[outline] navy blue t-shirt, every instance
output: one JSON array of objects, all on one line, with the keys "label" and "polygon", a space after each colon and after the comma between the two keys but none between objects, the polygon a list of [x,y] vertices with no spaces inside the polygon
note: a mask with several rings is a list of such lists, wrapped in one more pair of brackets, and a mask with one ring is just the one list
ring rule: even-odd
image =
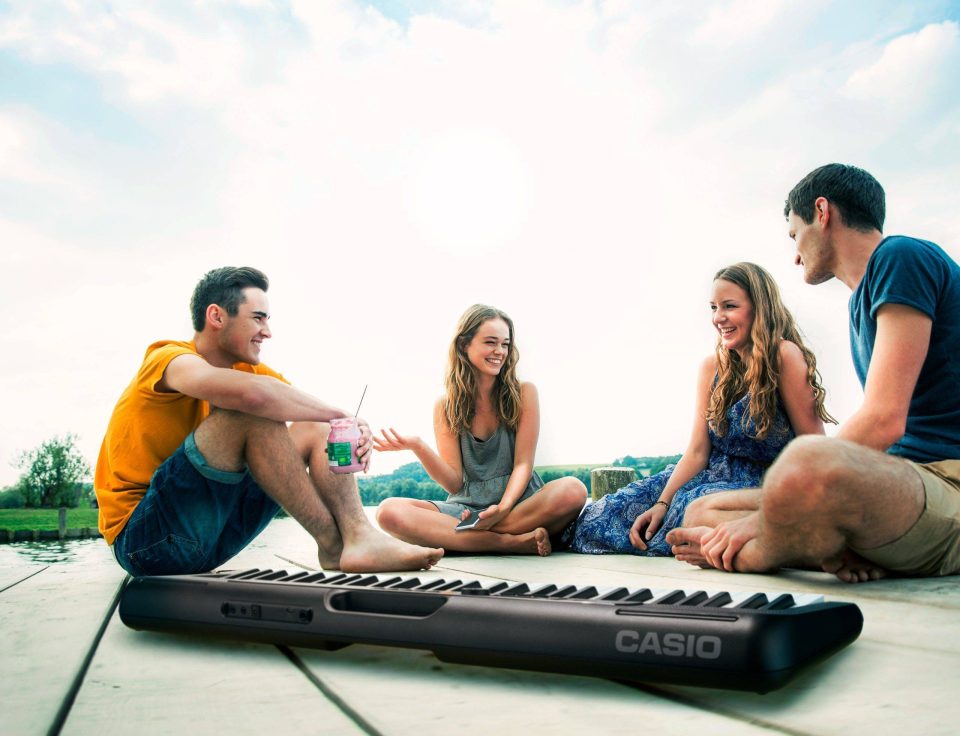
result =
[{"label": "navy blue t-shirt", "polygon": [[902,236],[891,236],[884,239],[872,254],[862,280],[851,296],[849,304],[851,350],[860,384],[865,385],[877,331],[876,314],[881,305],[891,303],[907,305],[929,316],[933,322],[929,348],[910,403],[904,436],[888,449],[889,453],[921,462],[960,458],[960,266],[934,243]]}]

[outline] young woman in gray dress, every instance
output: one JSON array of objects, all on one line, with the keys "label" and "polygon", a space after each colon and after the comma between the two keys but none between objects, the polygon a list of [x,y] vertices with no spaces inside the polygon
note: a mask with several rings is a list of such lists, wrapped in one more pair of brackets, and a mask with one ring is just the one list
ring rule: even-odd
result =
[{"label": "young woman in gray dress", "polygon": [[[434,427],[437,452],[418,436],[402,435],[391,427],[373,440],[377,451],[412,450],[430,476],[449,494],[446,502],[390,497],[380,504],[376,515],[381,528],[399,539],[456,551],[548,555],[551,551],[550,538],[577,517],[585,502],[586,488],[576,477],[565,477],[545,484],[533,468],[539,432],[539,400],[534,384],[516,379],[517,351],[512,320],[500,310],[484,305],[473,305],[461,317],[450,348],[445,393],[434,406]],[[479,523],[471,530],[456,531],[455,527],[472,512],[479,513]]]}]

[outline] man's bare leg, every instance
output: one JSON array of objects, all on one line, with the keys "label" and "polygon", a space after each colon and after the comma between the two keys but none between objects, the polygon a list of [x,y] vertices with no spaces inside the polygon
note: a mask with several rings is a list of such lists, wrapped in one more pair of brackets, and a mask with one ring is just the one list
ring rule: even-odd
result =
[{"label": "man's bare leg", "polygon": [[[327,560],[327,564],[349,572],[402,570],[430,568],[442,558],[444,550],[411,545],[384,534],[372,527],[360,501],[356,478],[353,474],[335,474],[330,471],[327,450],[328,425],[323,423],[300,422],[290,425],[289,433],[295,447],[309,470],[309,476],[318,496],[335,519],[342,537],[343,547],[338,560]],[[326,568],[325,562],[321,553],[321,565]],[[410,565],[421,562],[416,568]]]},{"label": "man's bare leg", "polygon": [[364,558],[354,547],[364,541],[350,523],[351,537],[342,536],[338,521],[321,499],[307,474],[300,454],[285,424],[237,412],[215,409],[194,433],[197,445],[210,467],[238,473],[248,466],[258,484],[309,532],[317,542],[321,564],[346,569],[343,565],[351,565],[351,572],[382,570],[412,570],[428,568],[442,557],[442,550],[430,550],[407,545],[396,547],[397,542],[379,534],[390,546],[372,544],[372,553]]},{"label": "man's bare leg", "polygon": [[390,498],[383,501],[377,509],[377,519],[382,528],[398,538],[410,543],[441,547],[447,550],[466,552],[494,552],[504,554],[534,554],[547,557],[552,550],[548,531],[541,526],[521,533],[506,533],[497,531],[477,530],[456,531],[457,519],[441,512],[428,501],[406,498]]},{"label": "man's bare leg", "polygon": [[[842,556],[849,546],[867,552],[900,537],[913,526],[924,509],[924,490],[918,474],[904,461],[844,440],[805,436],[793,441],[767,473],[752,534],[732,560],[733,569],[743,572],[766,572],[784,566],[833,566],[836,560],[842,560],[833,572],[843,569]],[[674,530],[668,537],[672,544],[693,546],[710,539],[711,530],[699,527]],[[722,554],[701,544],[700,552],[712,566],[723,567]],[[733,524],[747,525],[751,516]]]},{"label": "man's bare leg", "polygon": [[690,503],[684,515],[684,526],[699,526],[714,527],[724,522],[730,521],[744,517],[759,510],[761,499],[761,488],[725,491],[704,496]]}]

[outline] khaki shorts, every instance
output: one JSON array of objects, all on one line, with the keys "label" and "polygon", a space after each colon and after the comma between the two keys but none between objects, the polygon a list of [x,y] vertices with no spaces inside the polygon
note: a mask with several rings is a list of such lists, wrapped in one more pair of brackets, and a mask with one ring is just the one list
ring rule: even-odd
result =
[{"label": "khaki shorts", "polygon": [[923,483],[925,494],[925,508],[917,522],[899,539],[879,547],[867,550],[856,550],[866,558],[890,570],[909,575],[924,576],[940,576],[960,573],[960,460],[945,460],[927,464],[920,464],[907,460],[918,472]]}]

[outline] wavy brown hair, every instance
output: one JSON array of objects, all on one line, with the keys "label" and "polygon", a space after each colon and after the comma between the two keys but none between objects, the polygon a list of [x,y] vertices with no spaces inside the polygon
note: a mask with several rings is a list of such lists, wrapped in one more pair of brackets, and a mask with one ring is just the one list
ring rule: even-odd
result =
[{"label": "wavy brown hair", "polygon": [[476,370],[467,357],[466,350],[482,324],[492,319],[501,319],[508,325],[510,344],[501,369],[494,382],[492,402],[499,421],[515,431],[520,421],[521,401],[520,384],[516,376],[516,365],[520,357],[514,342],[514,326],[512,321],[503,311],[487,305],[477,304],[467,309],[460,318],[449,352],[445,383],[446,394],[443,403],[444,414],[448,426],[453,433],[458,434],[468,431],[476,412],[478,383],[476,376]]},{"label": "wavy brown hair", "polygon": [[812,393],[817,414],[823,422],[837,423],[824,407],[825,393],[817,367],[815,355],[804,343],[793,316],[782,302],[778,286],[770,274],[758,265],[745,261],[722,269],[715,275],[714,280],[725,280],[738,286],[746,292],[755,312],[750,335],[752,345],[750,367],[746,366],[737,352],[725,349],[718,338],[716,349],[718,368],[716,383],[711,394],[706,419],[717,434],[723,436],[728,429],[727,413],[732,405],[746,393],[750,393],[749,412],[743,416],[744,426],[749,421],[753,422],[756,429],[755,439],[764,439],[771,429],[777,412],[779,379],[781,368],[779,345],[782,340],[789,340],[800,348],[807,366],[807,381]]}]

